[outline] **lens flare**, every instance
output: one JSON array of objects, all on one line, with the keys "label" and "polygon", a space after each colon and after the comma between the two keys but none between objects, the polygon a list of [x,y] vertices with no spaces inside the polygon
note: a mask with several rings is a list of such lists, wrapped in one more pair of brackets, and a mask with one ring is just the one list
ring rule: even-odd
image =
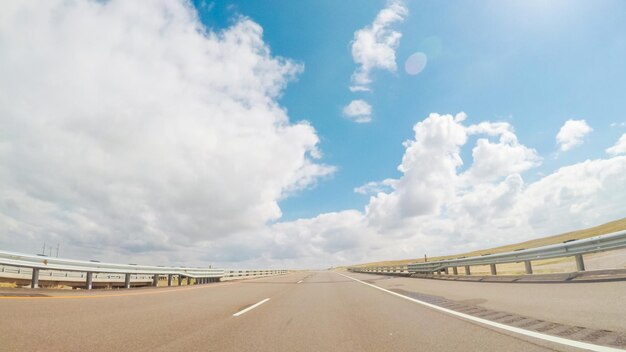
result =
[{"label": "lens flare", "polygon": [[423,71],[426,66],[427,62],[427,55],[421,52],[416,52],[407,59],[405,63],[405,70],[407,74],[412,75],[416,75]]}]

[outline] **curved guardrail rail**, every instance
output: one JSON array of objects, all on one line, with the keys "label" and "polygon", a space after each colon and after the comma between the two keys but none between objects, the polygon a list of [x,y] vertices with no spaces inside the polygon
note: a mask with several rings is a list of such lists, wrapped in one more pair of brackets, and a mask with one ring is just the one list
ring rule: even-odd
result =
[{"label": "curved guardrail rail", "polygon": [[224,269],[218,269],[191,267],[174,267],[108,263],[93,261],[84,261],[26,254],[3,251],[0,251],[0,264],[4,265],[37,269],[102,273],[160,274],[165,275],[169,274],[186,276],[194,278],[207,277],[219,277],[223,276]]},{"label": "curved guardrail rail", "polygon": [[31,287],[38,288],[39,270],[51,270],[67,272],[80,272],[85,273],[85,289],[91,289],[93,284],[93,273],[125,274],[125,288],[131,288],[131,275],[153,275],[153,286],[157,286],[160,277],[167,274],[168,286],[172,286],[172,279],[176,277],[180,286],[183,278],[187,278],[187,284],[191,284],[191,279],[195,279],[195,284],[201,284],[218,281],[224,277],[232,277],[231,272],[243,273],[235,276],[261,276],[283,274],[287,272],[286,270],[230,270],[196,267],[149,266],[145,265],[108,263],[96,261],[86,261],[49,257],[4,251],[0,251],[0,265],[32,269]]},{"label": "curved guardrail rail", "polygon": [[385,273],[439,273],[443,271],[447,273],[449,268],[453,268],[453,274],[458,275],[457,267],[465,267],[466,274],[471,274],[470,267],[478,265],[490,265],[492,275],[497,275],[496,264],[524,262],[527,275],[532,273],[532,261],[539,260],[566,257],[575,257],[578,271],[585,271],[583,255],[598,252],[626,248],[626,231],[620,231],[604,235],[552,245],[503,253],[489,254],[473,257],[464,257],[428,262],[414,263],[402,266],[366,267],[357,267],[348,269],[358,272]]}]

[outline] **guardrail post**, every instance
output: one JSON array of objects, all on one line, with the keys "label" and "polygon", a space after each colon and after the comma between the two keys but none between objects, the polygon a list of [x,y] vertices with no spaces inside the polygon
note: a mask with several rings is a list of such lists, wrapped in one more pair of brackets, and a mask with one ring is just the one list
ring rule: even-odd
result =
[{"label": "guardrail post", "polygon": [[191,277],[188,276],[187,279],[187,284],[188,286],[191,285]]},{"label": "guardrail post", "polygon": [[153,279],[152,286],[154,287],[158,287],[159,276],[160,276],[159,274],[155,274],[153,275]]},{"label": "guardrail post", "polygon": [[444,268],[444,271],[446,275],[449,275],[449,268],[445,267],[447,268]]},{"label": "guardrail post", "polygon": [[39,270],[41,270],[37,268],[33,268],[32,273],[31,288],[38,288],[39,274]]},{"label": "guardrail post", "polygon": [[458,271],[457,267],[452,267],[453,271],[453,275],[458,275]]},{"label": "guardrail post", "polygon": [[531,261],[526,261],[524,262],[525,266],[525,270],[526,274],[531,274],[533,273]]},{"label": "guardrail post", "polygon": [[168,274],[167,280],[168,286],[169,287],[173,286],[172,285],[172,280],[173,276],[172,274]]},{"label": "guardrail post", "polygon": [[470,275],[471,275],[470,267],[471,266],[467,265],[465,267],[465,274],[469,276]]},{"label": "guardrail post", "polygon": [[182,286],[182,275],[179,274],[177,278],[178,280],[178,286]]},{"label": "guardrail post", "polygon": [[86,285],[85,287],[87,290],[91,290],[93,286],[93,273],[91,272],[87,272],[86,275]]},{"label": "guardrail post", "polygon": [[575,259],[576,263],[577,271],[585,271],[585,267],[583,258],[582,254],[577,254],[576,256],[575,254]]},{"label": "guardrail post", "polygon": [[490,264],[490,269],[491,275],[497,275],[496,264]]},{"label": "guardrail post", "polygon": [[125,282],[124,287],[128,289],[129,288],[131,287],[130,283],[131,279],[131,275],[130,273],[126,273],[125,276]]}]

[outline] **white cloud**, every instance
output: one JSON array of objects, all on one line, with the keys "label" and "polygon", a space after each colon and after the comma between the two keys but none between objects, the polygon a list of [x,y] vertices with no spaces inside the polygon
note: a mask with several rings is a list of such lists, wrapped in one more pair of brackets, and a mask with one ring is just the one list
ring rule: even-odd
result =
[{"label": "white cloud", "polygon": [[372,118],[371,116],[372,112],[372,108],[370,104],[363,100],[359,99],[351,101],[348,105],[344,107],[343,112],[344,116],[355,122],[360,123],[366,123],[371,122]]},{"label": "white cloud", "polygon": [[414,126],[415,139],[404,143],[406,150],[398,169],[404,175],[396,182],[393,193],[380,193],[371,198],[366,210],[370,223],[383,231],[387,228],[394,228],[402,226],[402,220],[427,215],[435,215],[439,213],[441,204],[453,196],[457,177],[456,169],[463,164],[460,155],[460,147],[467,141],[467,134],[460,122],[465,118],[465,114],[459,114],[455,117],[448,115],[431,114],[428,118]]},{"label": "white cloud", "polygon": [[354,192],[364,195],[372,194],[376,194],[382,192],[390,191],[396,184],[398,180],[390,179],[386,179],[380,182],[369,182],[364,185],[354,188]]},{"label": "white cloud", "polygon": [[308,122],[291,123],[285,111],[276,101],[288,82],[303,69],[301,65],[272,55],[262,38],[262,27],[244,17],[220,33],[203,29],[192,5],[185,1],[164,1],[138,2],[113,0],[105,1],[45,1],[2,2],[0,13],[0,154],[0,244],[5,248],[28,250],[44,241],[61,242],[67,256],[74,247],[75,253],[107,251],[120,252],[166,251],[259,228],[282,215],[277,201],[293,192],[314,185],[317,179],[335,170],[317,162],[319,137]]},{"label": "white cloud", "polygon": [[536,151],[520,144],[511,125],[505,122],[499,122],[495,123],[487,122],[483,122],[479,124],[470,126],[466,129],[468,134],[483,134],[492,137],[499,137],[498,142],[494,143],[487,138],[482,138],[478,139],[475,146],[472,151],[473,163],[470,169],[463,175],[471,179],[474,183],[483,180],[496,180],[509,175],[526,171],[531,168],[539,165],[541,160]]},{"label": "white cloud", "polygon": [[586,227],[623,217],[626,210],[626,204],[622,201],[626,195],[626,157],[622,156],[606,159],[590,160],[564,167],[528,186],[524,193],[524,201],[517,205],[527,218],[527,222],[535,227],[535,233],[558,233],[566,228],[575,229]]},{"label": "white cloud", "polygon": [[561,151],[567,151],[583,143],[583,137],[594,130],[587,124],[585,120],[574,120],[570,119],[561,127],[556,137],[557,144],[558,144]]},{"label": "white cloud", "polygon": [[626,154],[626,134],[625,132],[616,143],[615,145],[611,147],[606,149],[606,152],[611,155],[613,155]]},{"label": "white cloud", "polygon": [[[455,116],[432,114],[414,126],[415,138],[404,143],[406,149],[399,170],[403,173],[400,178],[368,183],[354,190],[364,194],[374,194],[363,212],[349,211],[349,219],[342,220],[343,212],[335,213],[328,219],[322,214],[313,220],[300,220],[274,226],[271,230],[285,236],[284,229],[289,228],[291,233],[312,233],[297,240],[309,247],[308,251],[298,253],[310,263],[315,263],[316,258],[325,263],[348,264],[358,262],[421,257],[424,253],[435,255],[495,246],[592,226],[622,217],[626,210],[626,156],[586,161],[561,168],[533,182],[525,182],[522,173],[538,166],[541,160],[536,151],[520,143],[511,125],[503,122],[482,122],[476,125],[464,126],[465,114],[461,113]],[[325,237],[324,246],[330,248],[341,247],[341,255],[335,256],[309,240],[319,228],[328,233],[338,224],[353,223],[355,228],[345,226],[338,230],[341,235]],[[461,152],[465,148],[473,148],[471,164],[462,172]],[[474,145],[467,144],[469,135],[481,136]],[[486,144],[490,145],[485,153],[476,151]],[[494,157],[500,153],[507,158]],[[495,142],[484,138],[496,138]],[[336,239],[338,244],[329,244]]]},{"label": "white cloud", "polygon": [[380,11],[372,24],[365,27],[355,32],[352,44],[352,55],[354,60],[359,66],[352,76],[352,91],[358,91],[369,90],[369,85],[371,82],[370,72],[374,69],[381,69],[395,72],[397,68],[396,64],[395,51],[399,44],[402,33],[392,30],[391,26],[398,22],[402,22],[408,14],[408,10],[402,1],[392,0],[387,3],[387,7]]}]

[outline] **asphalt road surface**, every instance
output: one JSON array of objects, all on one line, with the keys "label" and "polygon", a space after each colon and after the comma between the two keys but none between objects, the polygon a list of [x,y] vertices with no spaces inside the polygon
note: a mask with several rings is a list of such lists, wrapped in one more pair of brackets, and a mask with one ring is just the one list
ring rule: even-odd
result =
[{"label": "asphalt road surface", "polygon": [[[566,297],[577,290],[596,292],[607,291],[607,297],[620,298],[625,302],[626,283],[572,284],[562,287],[545,284],[498,284],[449,282],[324,271],[294,273],[289,275],[234,282],[219,283],[187,287],[155,288],[109,291],[0,290],[0,351],[378,351],[577,351],[581,349],[558,342],[579,340],[592,346],[605,345],[626,348],[624,320],[619,318],[620,309],[607,321],[605,330],[595,329],[603,323],[597,314],[589,317],[572,314],[560,317],[562,311],[577,310],[589,304],[594,312],[610,312],[617,302],[596,302],[597,297],[579,297],[580,306],[571,302],[562,307],[553,304],[562,293]],[[525,310],[522,321],[516,314],[530,299],[517,304],[515,290],[534,295],[535,310]],[[526,330],[557,337],[552,340],[520,333],[521,325]],[[472,314],[495,322],[490,326],[476,318],[466,318]],[[419,303],[415,300],[447,308],[448,312]],[[548,304],[537,303],[548,297]]]}]

